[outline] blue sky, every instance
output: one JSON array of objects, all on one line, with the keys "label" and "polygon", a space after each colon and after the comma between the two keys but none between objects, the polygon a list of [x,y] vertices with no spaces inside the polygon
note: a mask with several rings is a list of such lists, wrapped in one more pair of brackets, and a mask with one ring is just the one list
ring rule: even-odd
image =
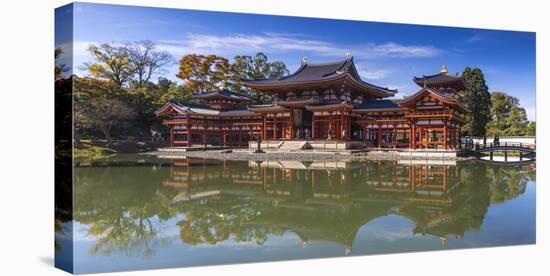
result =
[{"label": "blue sky", "polygon": [[[230,60],[236,55],[253,55],[261,50],[273,61],[283,60],[292,73],[305,55],[311,63],[339,60],[345,58],[346,52],[351,52],[363,80],[374,84],[399,89],[398,98],[415,93],[419,89],[412,81],[413,76],[428,75],[438,73],[444,63],[451,73],[462,72],[465,67],[478,67],[483,70],[490,91],[503,91],[520,99],[520,103],[527,111],[530,121],[535,119],[536,80],[535,33],[523,32],[444,27],[353,21],[213,12],[94,4],[76,3],[74,7],[74,21],[73,44],[75,73],[79,75],[87,74],[81,68],[82,62],[92,61],[85,48],[91,43],[133,41],[147,39],[156,42],[159,50],[169,51],[177,60],[187,54],[194,53],[223,55]],[[70,44],[71,34],[57,30],[56,44],[66,47]],[[175,77],[178,67],[173,65],[163,77],[182,82]],[[62,14],[64,10],[59,10],[56,14]]]}]

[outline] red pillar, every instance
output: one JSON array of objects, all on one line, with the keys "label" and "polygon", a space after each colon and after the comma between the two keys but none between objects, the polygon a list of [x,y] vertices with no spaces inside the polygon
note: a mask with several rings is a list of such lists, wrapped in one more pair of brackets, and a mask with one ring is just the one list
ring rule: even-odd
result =
[{"label": "red pillar", "polygon": [[273,116],[274,114],[273,121],[273,139],[276,140],[277,138],[277,120],[276,115],[278,114],[274,113]]},{"label": "red pillar", "polygon": [[263,115],[264,123],[262,129],[262,140],[268,139],[267,138],[267,123],[266,119],[267,120],[265,115]]},{"label": "red pillar", "polygon": [[316,137],[315,134],[316,125],[315,118],[316,117],[314,113],[312,116],[311,136],[311,138],[313,141]]},{"label": "red pillar", "polygon": [[203,142],[205,149],[207,146],[207,142],[206,129],[206,125],[204,125],[203,128]]},{"label": "red pillar", "polygon": [[381,146],[381,130],[382,132],[381,124],[378,123],[377,126],[378,126],[377,135],[377,147],[380,148]]},{"label": "red pillar", "polygon": [[[332,116],[332,112],[329,112],[329,120],[327,133],[328,135],[328,130],[332,131],[332,132],[335,130],[332,130],[333,125]],[[331,134],[334,135],[334,133]]]},{"label": "red pillar", "polygon": [[397,136],[396,138],[397,130],[397,125],[395,124],[393,124],[394,129],[393,134],[393,147],[396,148],[397,146]]},{"label": "red pillar", "polygon": [[447,149],[447,123],[445,120],[444,129],[444,133],[443,137],[444,141],[444,148]]},{"label": "red pillar", "polygon": [[174,135],[173,130],[173,126],[170,126],[170,147],[173,147]]},{"label": "red pillar", "polygon": [[192,142],[192,136],[190,124],[187,124],[187,146],[190,147]]},{"label": "red pillar", "polygon": [[344,139],[346,137],[343,137],[344,124],[344,117],[342,112],[341,111],[340,118],[340,134],[339,132],[340,139]]},{"label": "red pillar", "polygon": [[409,148],[413,148],[413,143],[414,131],[414,127],[412,123],[410,121],[409,123]]}]

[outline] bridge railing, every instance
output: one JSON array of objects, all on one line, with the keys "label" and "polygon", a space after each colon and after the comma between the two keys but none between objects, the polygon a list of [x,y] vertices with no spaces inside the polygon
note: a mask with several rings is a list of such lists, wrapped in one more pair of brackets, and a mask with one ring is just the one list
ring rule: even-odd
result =
[{"label": "bridge railing", "polygon": [[498,143],[490,142],[492,143],[479,144],[479,148],[496,148],[500,147],[515,148],[521,148],[526,149],[524,148],[532,149],[536,149],[536,145],[534,144],[525,143],[517,142],[496,142]]}]

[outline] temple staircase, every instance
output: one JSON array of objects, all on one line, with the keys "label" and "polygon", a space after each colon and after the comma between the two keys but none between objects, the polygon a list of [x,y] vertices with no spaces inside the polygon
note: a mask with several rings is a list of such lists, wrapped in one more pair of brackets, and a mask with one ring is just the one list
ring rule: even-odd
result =
[{"label": "temple staircase", "polygon": [[308,141],[284,141],[280,143],[276,149],[278,150],[287,151],[294,151],[298,150],[311,149],[311,146]]}]

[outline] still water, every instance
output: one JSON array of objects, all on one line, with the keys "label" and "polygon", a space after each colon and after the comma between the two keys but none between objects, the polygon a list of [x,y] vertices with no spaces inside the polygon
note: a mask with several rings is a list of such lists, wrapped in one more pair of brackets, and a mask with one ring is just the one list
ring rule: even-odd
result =
[{"label": "still water", "polygon": [[172,160],[132,155],[121,155],[102,161],[80,163],[75,170],[73,220],[62,223],[57,232],[57,250],[68,250],[71,231],[73,236],[74,269],[76,273],[98,272],[313,258],[527,244],[535,244],[535,164],[509,167],[470,161],[428,163],[417,161],[315,162],[257,162],[186,159]]}]

